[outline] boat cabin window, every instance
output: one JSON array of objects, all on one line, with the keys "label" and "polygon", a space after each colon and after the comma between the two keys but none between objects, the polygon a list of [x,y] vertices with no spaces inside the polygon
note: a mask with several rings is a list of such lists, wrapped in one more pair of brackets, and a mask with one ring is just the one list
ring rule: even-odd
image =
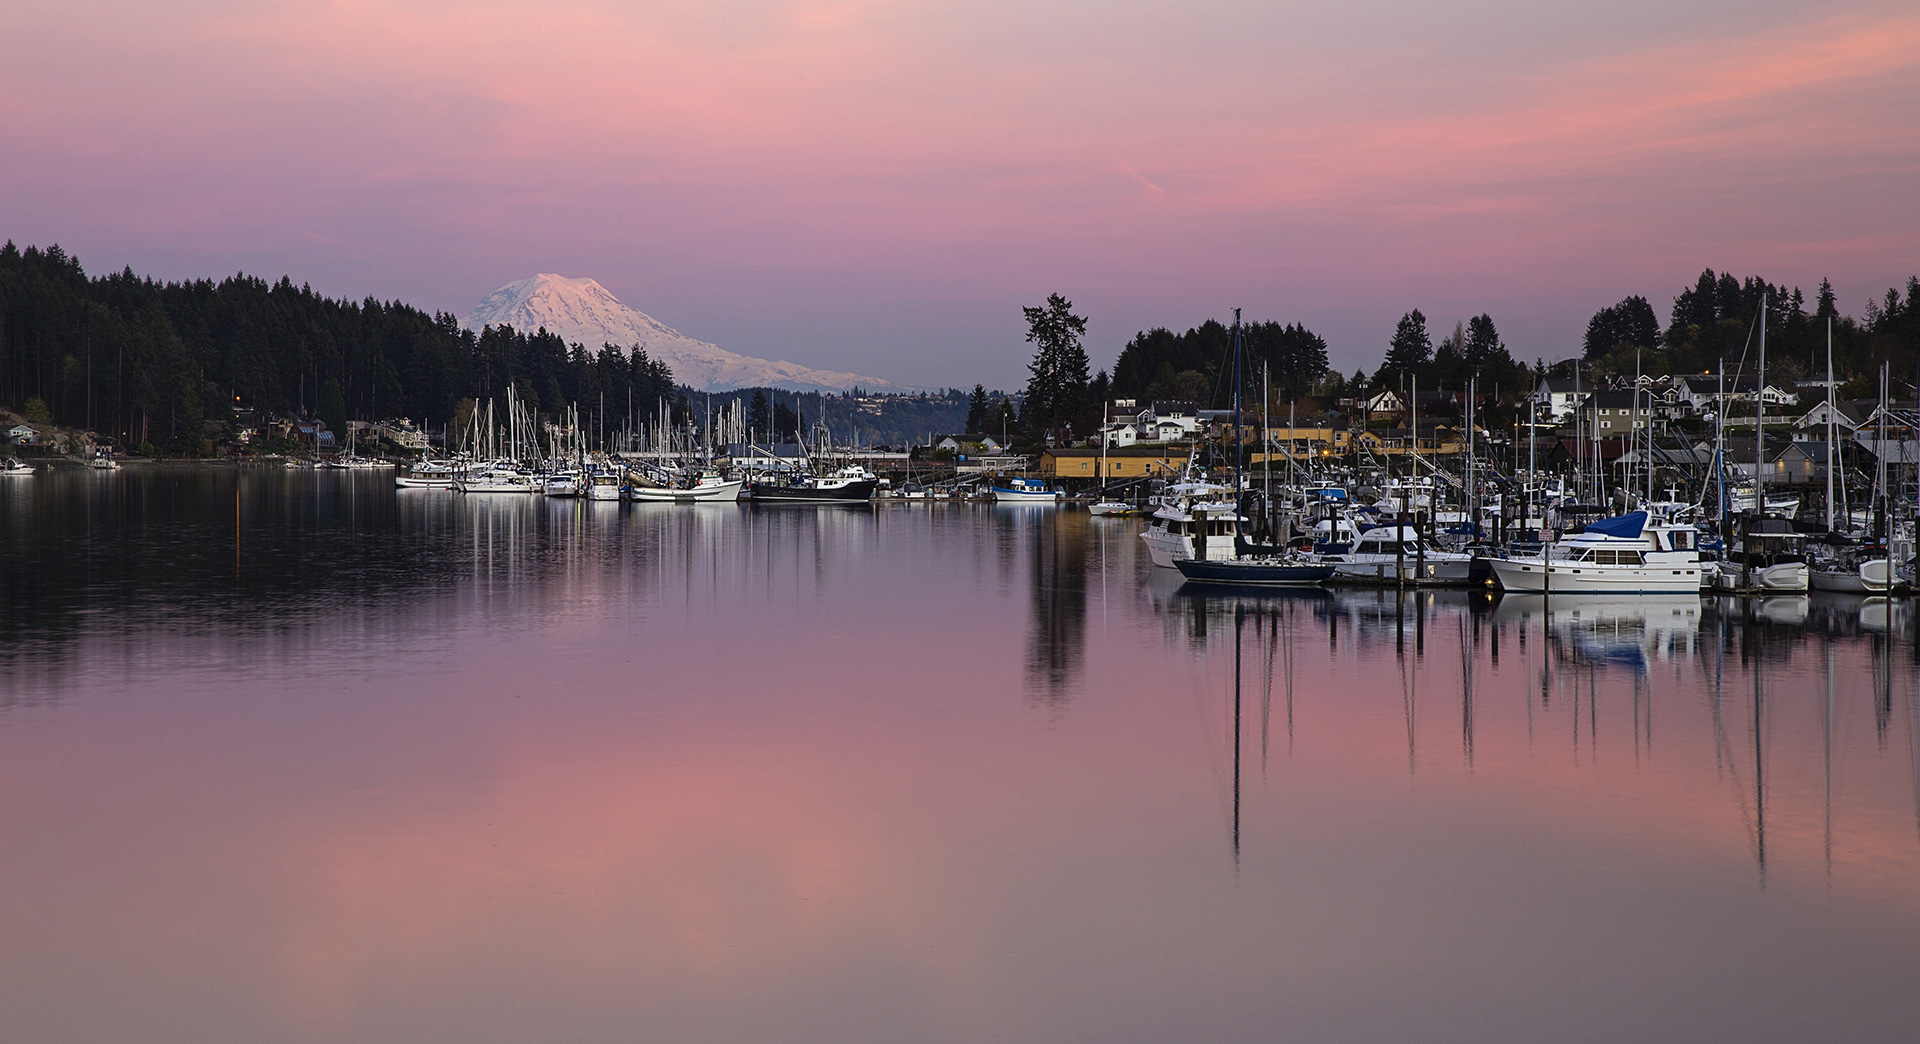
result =
[{"label": "boat cabin window", "polygon": [[1592,552],[1594,564],[1611,565],[1625,565],[1638,566],[1643,564],[1643,557],[1640,551],[1633,550],[1597,549]]}]

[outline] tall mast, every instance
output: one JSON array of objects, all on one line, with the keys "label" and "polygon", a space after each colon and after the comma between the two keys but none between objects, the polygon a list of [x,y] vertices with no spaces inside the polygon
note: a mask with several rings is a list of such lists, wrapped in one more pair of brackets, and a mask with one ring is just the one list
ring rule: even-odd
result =
[{"label": "tall mast", "polygon": [[1756,412],[1754,504],[1755,518],[1764,517],[1764,407],[1766,335],[1768,303],[1766,291],[1763,290],[1760,317],[1758,368],[1756,380]]},{"label": "tall mast", "polygon": [[1834,474],[1835,407],[1831,333],[1831,316],[1827,322],[1827,343],[1826,347],[1827,379],[1826,458],[1826,496],[1825,523],[1830,534],[1833,524]]},{"label": "tall mast", "polygon": [[1241,435],[1242,351],[1241,334],[1241,310],[1237,307],[1234,311],[1234,375],[1233,416],[1235,451],[1236,492],[1234,516],[1235,534],[1240,534],[1241,507],[1244,490],[1244,453]]},{"label": "tall mast", "polygon": [[1724,384],[1724,357],[1719,362],[1717,374],[1716,412],[1715,423],[1716,434],[1714,458],[1715,478],[1717,485],[1717,497],[1715,513],[1721,525],[1721,538],[1724,549],[1726,537],[1725,529],[1730,511],[1725,489],[1724,430],[1724,415],[1726,411],[1726,402]]}]

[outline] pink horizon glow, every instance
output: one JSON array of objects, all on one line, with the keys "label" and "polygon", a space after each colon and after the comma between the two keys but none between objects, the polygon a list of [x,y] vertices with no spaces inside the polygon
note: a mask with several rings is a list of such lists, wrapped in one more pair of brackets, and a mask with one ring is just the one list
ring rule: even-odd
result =
[{"label": "pink horizon glow", "polygon": [[1606,12],[1546,13],[1493,1],[1449,6],[1051,5],[464,3],[406,0],[311,3],[64,4],[27,0],[0,17],[0,237],[65,245],[95,272],[130,266],[166,278],[283,272],[333,295],[386,297],[461,313],[494,287],[540,270],[595,277],[634,307],[727,348],[920,383],[1015,385],[1026,353],[1017,306],[1059,290],[1090,316],[1095,365],[1107,365],[1133,330],[1228,314],[1304,322],[1327,336],[1342,369],[1375,366],[1397,316],[1419,306],[1437,327],[1488,310],[1520,358],[1569,355],[1593,310],[1640,292],[1664,315],[1672,296],[1706,265],[1812,288],[1830,276],[1848,313],[1919,269],[1920,15],[1894,4],[1621,6]]}]

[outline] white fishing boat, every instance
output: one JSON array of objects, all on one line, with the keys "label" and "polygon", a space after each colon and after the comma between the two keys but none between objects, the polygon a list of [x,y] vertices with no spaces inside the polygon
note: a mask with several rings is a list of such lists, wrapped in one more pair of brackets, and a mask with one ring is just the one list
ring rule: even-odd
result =
[{"label": "white fishing boat", "polygon": [[120,469],[121,465],[110,455],[103,451],[95,455],[88,463],[89,467],[96,470],[108,471]]},{"label": "white fishing boat", "polygon": [[1143,514],[1144,509],[1136,505],[1120,501],[1105,500],[1089,505],[1088,510],[1089,514],[1096,517],[1128,517]]},{"label": "white fishing boat", "polygon": [[1551,594],[1650,594],[1699,593],[1705,576],[1698,550],[1698,532],[1692,525],[1651,520],[1646,511],[1640,511],[1587,524],[1585,531],[1544,548],[1541,555],[1488,560],[1495,578],[1506,591]]},{"label": "white fishing boat", "polygon": [[637,474],[630,474],[627,495],[633,502],[730,502],[738,499],[743,485],[743,480],[729,480],[715,469],[708,468],[702,470],[689,481],[661,484],[641,481]]},{"label": "white fishing boat", "polygon": [[1036,503],[1055,504],[1064,496],[1062,492],[1050,489],[1043,480],[1027,478],[1014,478],[990,487],[994,501],[1001,503]]},{"label": "white fishing boat", "polygon": [[34,469],[15,457],[8,457],[0,466],[0,475],[21,476],[28,476],[34,474]]},{"label": "white fishing boat", "polygon": [[1316,554],[1315,559],[1334,566],[1333,582],[1394,584],[1403,582],[1425,584],[1463,584],[1470,581],[1475,556],[1469,553],[1444,550],[1422,540],[1414,527],[1402,524],[1374,527],[1363,531],[1348,552]]}]

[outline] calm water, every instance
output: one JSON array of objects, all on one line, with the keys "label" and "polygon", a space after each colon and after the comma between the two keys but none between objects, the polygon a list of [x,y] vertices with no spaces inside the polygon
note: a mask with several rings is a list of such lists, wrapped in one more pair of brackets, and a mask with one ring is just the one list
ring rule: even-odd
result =
[{"label": "calm water", "polygon": [[492,1041],[1762,1041],[1910,1039],[1920,1011],[1920,796],[1913,617],[1876,601],[1492,603],[1464,593],[1198,597],[1146,562],[1132,523],[1043,508],[623,506],[392,490],[380,475],[134,469],[3,480],[0,502],[0,1039],[37,1042]]}]

